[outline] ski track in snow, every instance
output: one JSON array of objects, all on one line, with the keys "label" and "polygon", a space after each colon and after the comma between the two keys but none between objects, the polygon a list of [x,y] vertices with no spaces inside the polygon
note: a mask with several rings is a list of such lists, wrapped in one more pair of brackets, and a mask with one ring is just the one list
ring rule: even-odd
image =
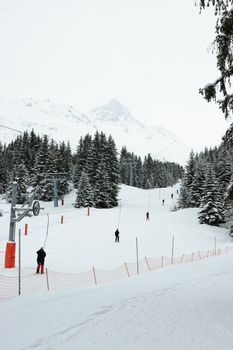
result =
[{"label": "ski track in snow", "polygon": [[[116,304],[103,306],[96,312],[90,315],[83,321],[61,330],[45,339],[41,338],[29,346],[22,348],[22,350],[31,350],[35,349],[48,350],[65,350],[79,348],[83,350],[100,350],[107,349],[118,350],[122,349],[133,350],[172,349],[176,350],[195,349],[231,349],[229,342],[229,336],[233,340],[231,320],[226,328],[226,319],[231,312],[233,305],[232,298],[225,300],[221,298],[221,287],[226,277],[233,279],[233,272],[225,274],[211,274],[201,278],[183,283],[179,283],[167,288],[139,295]],[[213,323],[217,323],[218,329],[217,337],[213,333],[213,339],[210,345],[210,339],[206,340],[206,334],[212,333]],[[219,299],[216,299],[216,289],[220,291]],[[205,292],[199,295],[201,288]],[[227,338],[227,344],[223,341]]]},{"label": "ski track in snow", "polygon": [[[157,270],[128,279],[95,286],[36,293],[0,302],[0,311],[1,349],[6,350],[170,350],[231,350],[233,341],[233,300],[232,296],[233,264],[233,253],[229,252],[227,256],[218,256],[187,264],[180,264]],[[176,187],[164,189],[144,190],[122,186],[120,196],[122,204],[121,209],[98,210],[91,207],[91,216],[87,217],[86,209],[77,210],[72,207],[75,193],[68,194],[65,199],[65,207],[53,208],[52,203],[43,203],[45,209],[40,216],[30,219],[28,236],[22,236],[22,274],[28,274],[35,265],[35,252],[44,242],[48,212],[50,216],[50,226],[46,249],[46,265],[49,269],[66,273],[89,270],[94,264],[96,268],[109,269],[115,268],[125,262],[135,262],[135,236],[139,238],[139,258],[169,256],[171,252],[171,237],[175,236],[175,256],[192,253],[192,251],[213,249],[215,236],[217,240],[217,248],[224,248],[232,242],[226,229],[197,224],[197,209],[189,209],[176,212],[169,211],[175,202],[171,200],[171,192],[177,200]],[[0,218],[1,229],[0,250],[3,250],[9,223],[9,205],[1,201],[0,205],[4,210],[4,216]],[[120,244],[114,244],[114,231],[120,216]],[[1,270],[1,274],[12,276],[17,274],[17,267],[11,271]],[[150,213],[150,221],[144,220],[147,209]],[[24,223],[29,220],[25,218],[18,226],[23,230]],[[64,225],[60,225],[60,217],[64,213]],[[14,337],[9,337],[9,329],[14,329]],[[165,197],[165,206],[161,205]]]}]

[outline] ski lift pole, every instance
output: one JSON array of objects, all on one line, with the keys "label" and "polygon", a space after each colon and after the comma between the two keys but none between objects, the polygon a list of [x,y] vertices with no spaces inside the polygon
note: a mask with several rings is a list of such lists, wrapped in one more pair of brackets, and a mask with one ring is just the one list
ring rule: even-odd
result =
[{"label": "ski lift pole", "polygon": [[16,224],[15,217],[16,219],[16,213],[14,209],[16,205],[17,187],[17,183],[15,180],[12,185],[12,193],[11,206],[10,219],[9,236],[9,241],[14,242],[15,242],[15,238]]},{"label": "ski lift pole", "polygon": [[138,239],[136,236],[136,254],[137,268],[137,275],[139,275],[139,267],[138,252]]},{"label": "ski lift pole", "polygon": [[19,229],[19,260],[18,265],[19,263],[18,270],[18,295],[21,295],[21,229]]},{"label": "ski lift pole", "polygon": [[148,202],[148,213],[150,210],[150,195],[149,193]]},{"label": "ski lift pole", "polygon": [[54,176],[53,179],[53,183],[54,199],[54,207],[58,207],[58,191],[57,184],[57,180]]},{"label": "ski lift pole", "polygon": [[48,234],[49,230],[49,214],[47,214],[47,224],[46,235],[44,243],[44,248],[45,248],[47,241]]},{"label": "ski lift pole", "polygon": [[119,199],[119,211],[118,222],[117,227],[119,230],[121,215],[121,199]]}]

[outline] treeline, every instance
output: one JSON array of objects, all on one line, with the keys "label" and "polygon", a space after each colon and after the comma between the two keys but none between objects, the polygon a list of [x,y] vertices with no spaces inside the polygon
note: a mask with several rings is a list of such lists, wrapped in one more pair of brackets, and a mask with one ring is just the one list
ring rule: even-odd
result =
[{"label": "treeline", "polygon": [[22,203],[26,200],[28,186],[37,187],[37,198],[43,200],[48,201],[52,199],[53,195],[53,182],[50,173],[67,173],[66,177],[59,182],[59,196],[69,191],[69,182],[73,176],[71,172],[73,159],[69,143],[65,144],[64,142],[58,144],[49,139],[47,135],[41,137],[35,134],[33,130],[30,133],[26,132],[19,136],[7,146],[0,145],[0,192],[5,194],[10,199],[11,184],[13,180],[17,179],[18,184],[17,197],[17,203]]},{"label": "treeline", "polygon": [[77,198],[75,203],[75,207],[82,207],[93,206],[99,208],[110,208],[118,205],[117,196],[119,191],[120,177],[120,170],[115,143],[111,136],[107,137],[103,132],[96,132],[93,138],[89,133],[85,137],[80,139],[76,154],[74,156],[74,165],[73,182],[76,189],[77,187]]},{"label": "treeline", "polygon": [[94,136],[87,134],[79,140],[76,151],[72,152],[69,143],[57,143],[46,136],[39,136],[33,131],[25,132],[19,136],[7,146],[0,144],[0,193],[10,200],[11,196],[11,187],[12,181],[17,180],[18,184],[17,203],[24,203],[27,197],[29,187],[36,189],[36,198],[47,201],[52,200],[54,195],[52,174],[63,173],[58,183],[58,195],[62,197],[74,187],[77,191],[77,196],[74,206],[79,207],[93,206],[99,208],[108,208],[116,206],[120,183],[126,184],[142,188],[166,187],[175,183],[181,178],[183,169],[178,164],[153,160],[149,153],[142,162],[140,157],[130,153],[123,147],[118,157],[115,142],[111,136],[107,137],[103,132],[96,132]]},{"label": "treeline", "polygon": [[196,207],[200,208],[198,215],[200,224],[201,223],[217,226],[222,223],[229,220],[232,216],[233,190],[232,174],[233,164],[233,157],[232,148],[227,147],[227,145],[223,143],[220,147],[216,147],[212,149],[206,149],[198,154],[191,153],[185,169],[185,173],[182,180],[179,199],[179,208],[185,208]]},{"label": "treeline", "polygon": [[123,147],[120,154],[120,159],[121,179],[122,183],[144,189],[165,187],[174,185],[182,176],[184,171],[183,167],[173,162],[164,162],[157,160],[152,159],[151,155],[149,154],[145,157],[143,161],[137,156],[133,153],[127,151],[126,147]]}]

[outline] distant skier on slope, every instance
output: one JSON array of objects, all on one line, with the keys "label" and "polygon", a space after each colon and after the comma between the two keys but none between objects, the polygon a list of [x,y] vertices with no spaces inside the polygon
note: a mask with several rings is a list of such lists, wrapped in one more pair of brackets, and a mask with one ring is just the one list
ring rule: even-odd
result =
[{"label": "distant skier on slope", "polygon": [[41,274],[45,273],[44,272],[44,262],[46,255],[45,251],[44,250],[42,246],[37,252],[37,268],[36,273],[38,274],[41,270]]},{"label": "distant skier on slope", "polygon": [[163,198],[162,203],[163,206],[165,202],[165,201]]},{"label": "distant skier on slope", "polygon": [[171,199],[173,199],[173,192],[171,195]]},{"label": "distant skier on slope", "polygon": [[149,220],[149,212],[147,212],[146,215],[146,220]]},{"label": "distant skier on slope", "polygon": [[120,235],[118,228],[115,232],[115,242],[119,242],[119,233]]}]

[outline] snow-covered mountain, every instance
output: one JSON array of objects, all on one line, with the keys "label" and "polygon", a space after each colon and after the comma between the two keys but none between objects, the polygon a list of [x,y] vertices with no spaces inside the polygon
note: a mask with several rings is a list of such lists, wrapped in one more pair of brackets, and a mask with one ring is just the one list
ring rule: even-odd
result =
[{"label": "snow-covered mountain", "polygon": [[105,131],[107,133],[111,133],[118,144],[125,145],[127,146],[128,150],[142,156],[150,152],[154,158],[164,160],[175,161],[183,164],[186,162],[190,148],[186,145],[172,132],[161,127],[149,127],[144,125],[133,117],[127,108],[119,103],[116,99],[112,99],[105,105],[94,109],[87,114],[96,129]]},{"label": "snow-covered mountain", "polygon": [[147,127],[133,117],[127,108],[121,104],[115,99],[110,100],[107,104],[96,108],[87,113],[80,113],[74,106],[57,104],[50,100],[21,99],[13,100],[0,98],[0,138],[1,142],[8,143],[18,135],[17,131],[4,128],[4,126],[21,131],[30,130],[33,128],[36,133],[42,134],[46,134],[58,141],[70,141],[71,146],[74,150],[77,145],[79,138],[87,133],[93,134],[97,130],[102,131],[113,136],[119,150],[122,146],[126,145],[129,151],[144,157],[147,153],[151,153],[154,158],[178,162],[184,164],[187,158],[190,149],[177,138],[175,134],[161,127]]}]

